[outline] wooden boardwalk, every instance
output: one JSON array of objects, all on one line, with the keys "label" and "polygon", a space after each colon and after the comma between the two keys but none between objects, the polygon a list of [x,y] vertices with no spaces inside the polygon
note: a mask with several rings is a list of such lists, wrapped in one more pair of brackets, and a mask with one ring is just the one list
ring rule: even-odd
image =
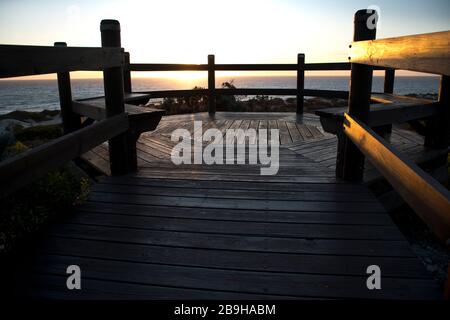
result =
[{"label": "wooden boardwalk", "polygon": [[[76,214],[52,227],[39,245],[31,265],[33,270],[30,287],[20,293],[37,297],[75,299],[331,299],[339,298],[426,299],[439,298],[442,290],[432,279],[381,205],[365,185],[336,181],[331,159],[335,154],[335,138],[323,132],[316,116],[306,114],[302,119],[296,119],[294,114],[217,113],[213,120],[204,114],[165,117],[156,131],[142,135],[138,144],[139,172],[121,177],[106,177],[94,185],[88,201],[77,208]],[[203,128],[278,128],[280,132],[280,170],[276,176],[260,176],[258,165],[173,165],[170,161],[170,150],[175,143],[170,140],[170,133],[177,128],[191,128],[194,119],[204,120]],[[66,289],[66,267],[77,264],[82,269],[82,290]],[[107,170],[107,146],[103,145],[84,155],[98,168]],[[366,268],[377,264],[381,269],[381,290],[368,290]],[[394,130],[394,136],[401,134]]]}]

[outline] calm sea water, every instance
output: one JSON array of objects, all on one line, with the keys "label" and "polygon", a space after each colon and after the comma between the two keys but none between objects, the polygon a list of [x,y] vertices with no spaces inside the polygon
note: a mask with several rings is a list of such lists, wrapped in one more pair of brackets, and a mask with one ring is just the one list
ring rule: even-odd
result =
[{"label": "calm sea water", "polygon": [[[56,80],[2,80],[0,84],[0,115],[15,110],[40,111],[46,109],[57,109],[59,106]],[[163,90],[174,89],[190,89],[196,86],[207,87],[206,79],[190,80],[158,79],[152,78],[133,79],[133,91]],[[401,94],[416,93],[422,94],[438,92],[439,77],[397,77],[395,81],[395,93]],[[296,78],[291,76],[260,77],[256,76],[242,76],[234,78],[234,84],[239,88],[296,88]],[[348,76],[317,76],[305,78],[305,88],[312,89],[348,90]],[[73,99],[104,95],[102,79],[73,79],[72,83]],[[373,91],[382,92],[384,78],[376,75],[373,82]],[[229,78],[217,78],[217,88],[224,81],[229,81]]]}]

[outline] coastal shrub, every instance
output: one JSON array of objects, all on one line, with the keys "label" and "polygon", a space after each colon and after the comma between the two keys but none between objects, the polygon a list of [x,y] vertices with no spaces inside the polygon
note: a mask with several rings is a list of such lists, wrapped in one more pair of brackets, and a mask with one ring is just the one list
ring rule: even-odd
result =
[{"label": "coastal shrub", "polygon": [[29,148],[22,143],[23,142],[17,141],[11,145],[5,147],[0,155],[0,160],[2,160],[16,155],[28,149]]},{"label": "coastal shrub", "polygon": [[0,209],[0,254],[7,253],[13,250],[19,243],[40,230],[43,226],[57,217],[66,215],[71,212],[73,205],[84,200],[88,194],[90,183],[88,179],[77,175],[69,165],[60,169],[51,172],[31,185],[2,200],[2,205]]},{"label": "coastal shrub", "polygon": [[[90,185],[89,181],[74,164],[69,164],[59,169],[51,171],[30,185],[20,190],[12,195],[0,200],[2,204],[0,208],[0,254],[10,252],[20,242],[40,229],[55,217],[66,214],[71,211],[74,204],[85,199]],[[62,130],[59,125],[50,125],[18,129],[5,140],[3,151],[0,155],[3,159],[19,154],[31,147],[41,144],[47,141],[61,136]]]},{"label": "coastal shrub", "polygon": [[[238,112],[245,111],[245,107],[240,103],[241,98],[240,96],[228,95],[218,95],[216,98],[216,103],[218,112],[219,111],[229,111]],[[221,84],[221,88],[224,89],[235,89],[236,87],[234,84],[234,80],[229,80],[231,81],[226,81]]]},{"label": "coastal shrub", "polygon": [[25,141],[34,140],[48,140],[57,138],[62,135],[62,129],[60,125],[47,125],[43,126],[37,126],[26,128],[21,128],[15,131],[14,133],[17,140]]},{"label": "coastal shrub", "polygon": [[[178,97],[174,98],[172,97],[164,98],[161,107],[165,110],[167,115],[180,114],[199,112],[207,111],[207,104],[208,106],[207,96],[200,94],[196,95],[182,97]],[[196,86],[192,90],[199,90],[204,88]]]},{"label": "coastal shrub", "polygon": [[[297,99],[294,97],[289,97],[285,99],[277,97],[273,97],[265,95],[257,95],[247,99],[247,96],[221,95],[217,95],[216,100],[216,105],[217,111],[244,112],[295,112],[297,107]],[[166,110],[167,115],[180,114],[199,112],[204,112],[208,110],[208,95],[195,95],[190,97],[164,98],[161,106]],[[314,97],[304,99],[304,106],[305,112],[313,112],[320,109],[334,107],[347,106],[348,102],[344,99]],[[237,89],[233,79],[222,83],[221,86],[222,89]],[[195,86],[193,89],[203,89],[205,88]]]},{"label": "coastal shrub", "polygon": [[7,148],[15,143],[15,138],[14,136],[11,132],[7,131],[2,131],[4,132],[0,133],[0,160],[6,158],[6,152]]},{"label": "coastal shrub", "polygon": [[58,110],[45,110],[38,112],[33,112],[27,111],[18,110],[2,115],[0,115],[0,120],[5,119],[13,119],[22,121],[27,120],[32,120],[36,122],[51,120],[55,117],[59,115],[60,111]]}]

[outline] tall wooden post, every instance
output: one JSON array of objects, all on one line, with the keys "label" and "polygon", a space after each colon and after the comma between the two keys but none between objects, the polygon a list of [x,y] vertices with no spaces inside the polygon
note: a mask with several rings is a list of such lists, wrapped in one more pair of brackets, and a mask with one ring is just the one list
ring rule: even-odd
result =
[{"label": "tall wooden post", "polygon": [[[349,104],[348,113],[363,122],[367,124],[369,120],[370,104],[371,91],[372,85],[373,67],[366,65],[352,63],[351,68],[351,77],[349,95]],[[359,150],[347,137],[343,136],[341,143],[344,143],[343,150],[340,156],[344,157],[337,162],[342,161],[339,174],[346,180],[353,181],[360,181],[363,177],[365,156]],[[354,41],[371,40],[375,39],[376,35],[376,27],[367,23],[369,18],[375,13],[368,13],[366,9],[356,11],[354,19]]]},{"label": "tall wooden post", "polygon": [[123,71],[124,87],[124,92],[127,94],[131,94],[132,92],[131,72],[129,68],[130,62],[130,55],[128,52],[124,52],[124,67]]},{"label": "tall wooden post", "polygon": [[[394,90],[395,73],[395,69],[386,69],[385,71],[384,84],[384,88],[383,92],[389,94],[393,94]],[[381,126],[374,128],[373,128],[376,133],[385,138],[392,133],[392,124],[388,124]]]},{"label": "tall wooden post", "polygon": [[[70,74],[69,72],[61,72],[57,74],[57,78],[59,95],[61,114],[64,135],[77,130],[81,127],[81,117],[77,114],[72,111],[72,96]],[[56,47],[67,47],[67,44],[64,42],[55,42],[54,45]]]},{"label": "tall wooden post", "polygon": [[450,76],[442,76],[440,84],[438,100],[441,111],[439,116],[427,121],[426,126],[425,146],[433,148],[446,148],[449,146],[450,138]]},{"label": "tall wooden post", "polygon": [[[131,132],[127,131],[109,140],[109,150],[111,173],[114,175],[124,174],[136,170],[137,166],[136,146],[133,139]],[[109,117],[119,114],[124,113],[124,95],[123,72],[123,68],[121,66],[108,68],[103,71],[106,109],[106,116]],[[120,28],[120,23],[116,20],[102,20],[100,25],[101,35],[102,47],[121,47]]]},{"label": "tall wooden post", "polygon": [[384,93],[386,93],[393,94],[394,90],[395,73],[395,69],[387,69],[385,70],[384,87]]},{"label": "tall wooden post", "polygon": [[304,88],[304,79],[305,69],[304,71],[305,63],[305,55],[303,54],[298,54],[297,59],[297,110],[297,114],[303,114],[304,104],[304,96],[303,92]]},{"label": "tall wooden post", "polygon": [[214,114],[216,110],[216,105],[215,84],[215,59],[214,55],[208,55],[208,110],[210,114]]}]

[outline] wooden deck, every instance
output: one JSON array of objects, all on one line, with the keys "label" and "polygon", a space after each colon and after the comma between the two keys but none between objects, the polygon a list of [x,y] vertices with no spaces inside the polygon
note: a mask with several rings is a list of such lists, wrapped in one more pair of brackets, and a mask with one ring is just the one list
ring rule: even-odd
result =
[{"label": "wooden deck", "polygon": [[[441,289],[426,271],[386,212],[366,186],[336,180],[333,167],[336,141],[334,137],[323,132],[317,116],[306,114],[298,120],[294,114],[278,113],[216,113],[215,119],[203,114],[164,117],[156,131],[142,135],[138,144],[139,172],[121,177],[105,177],[93,187],[88,201],[77,208],[75,215],[51,228],[38,247],[36,257],[31,264],[33,271],[31,284],[25,294],[37,297],[75,299],[331,299],[339,298],[432,299],[441,297]],[[170,161],[170,149],[175,143],[170,140],[170,133],[177,128],[192,129],[193,120],[204,120],[203,128],[215,127],[224,130],[228,128],[278,128],[280,132],[280,170],[276,176],[260,176],[258,165],[185,165],[175,166]],[[82,273],[82,290],[66,289],[66,267],[74,264],[80,266]],[[107,146],[103,145],[84,155],[98,168],[107,171]],[[379,265],[382,273],[381,290],[368,290],[366,268],[370,265]],[[404,132],[394,129],[393,143],[412,141]]]}]

